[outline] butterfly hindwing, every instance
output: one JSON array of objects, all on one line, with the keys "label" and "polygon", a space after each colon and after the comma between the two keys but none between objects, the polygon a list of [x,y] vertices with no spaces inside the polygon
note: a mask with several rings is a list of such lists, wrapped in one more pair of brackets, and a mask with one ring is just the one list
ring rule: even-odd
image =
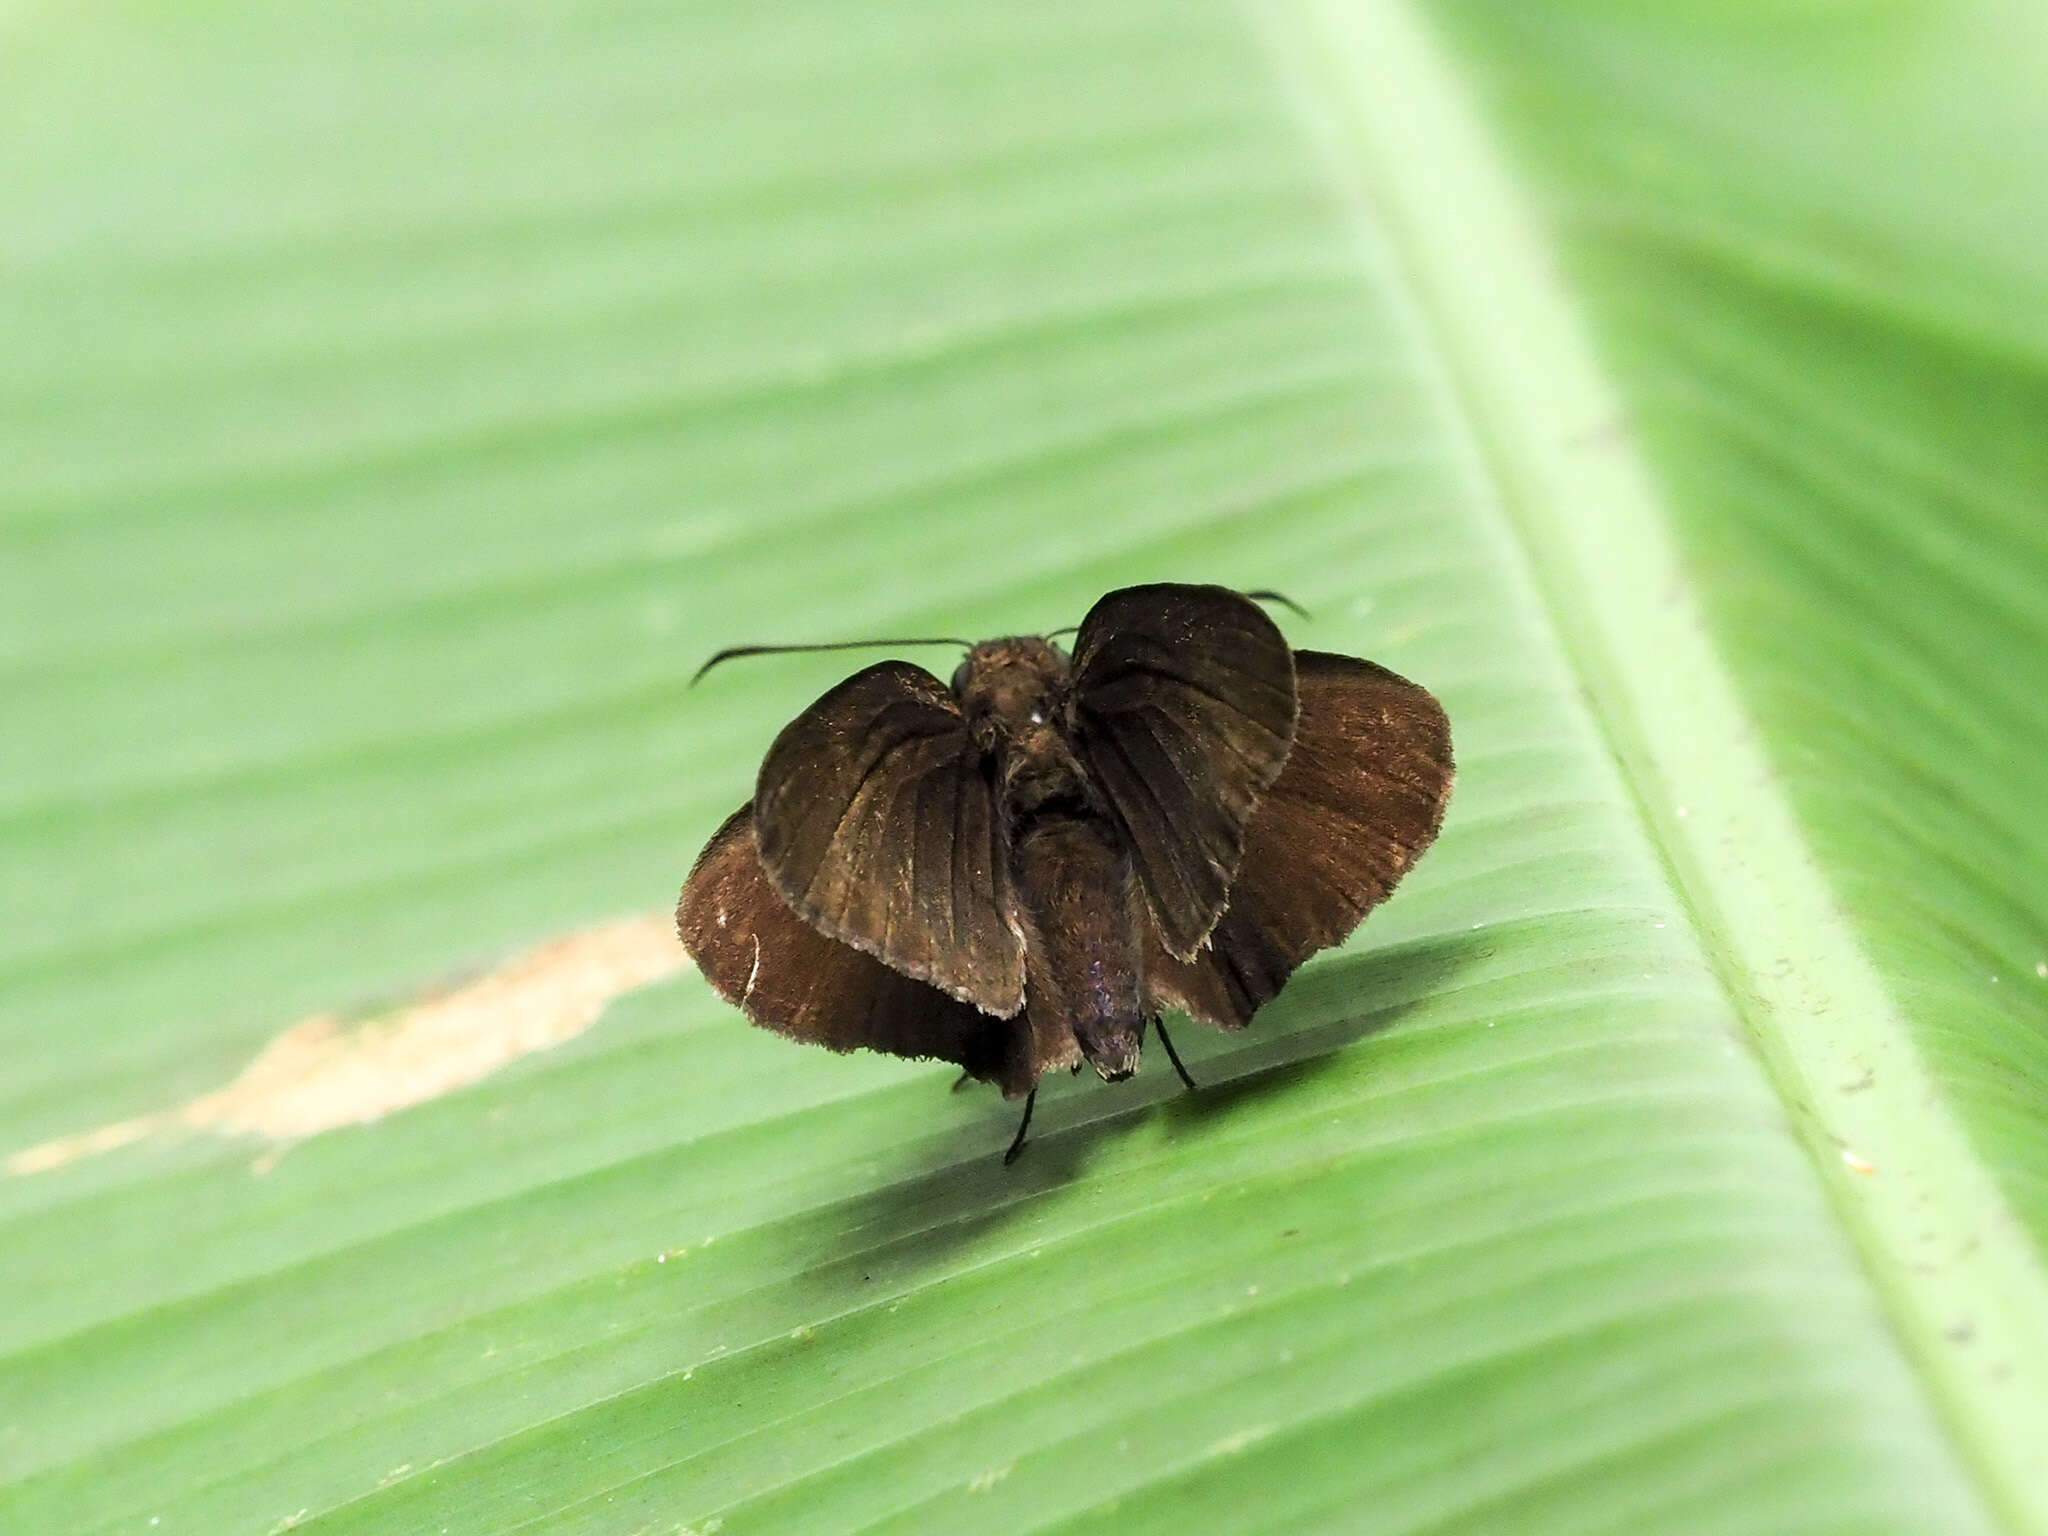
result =
[{"label": "butterfly hindwing", "polygon": [[1441,825],[1454,777],[1448,721],[1429,691],[1370,661],[1305,650],[1294,657],[1299,708],[1290,755],[1251,817],[1228,903],[1203,952],[1189,960],[1175,956],[1163,933],[1147,967],[1147,989],[1154,1001],[1225,1028],[1242,1027],[1310,955],[1347,937],[1429,846]]},{"label": "butterfly hindwing", "polygon": [[993,794],[978,751],[949,689],[924,669],[893,660],[863,669],[827,693],[781,732],[762,763],[753,808],[761,865],[786,904],[824,934],[990,1014],[1008,1018],[1024,1005],[1023,945],[1011,919],[1010,873]]},{"label": "butterfly hindwing", "polygon": [[1093,606],[1076,635],[1068,719],[1073,744],[1126,843],[1157,932],[1172,955],[1192,958],[1222,913],[1243,849],[1245,830],[1260,796],[1286,763],[1295,727],[1296,699],[1292,653],[1274,623],[1255,602],[1226,588],[1158,583],[1113,591]]}]

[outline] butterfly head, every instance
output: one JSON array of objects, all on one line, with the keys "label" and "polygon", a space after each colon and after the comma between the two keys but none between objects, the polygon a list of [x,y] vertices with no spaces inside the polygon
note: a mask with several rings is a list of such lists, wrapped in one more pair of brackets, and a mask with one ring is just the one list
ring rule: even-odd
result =
[{"label": "butterfly head", "polygon": [[1020,745],[1045,732],[1057,732],[1059,711],[1071,668],[1066,654],[1046,639],[1026,636],[992,640],[973,645],[953,677],[952,689],[978,743],[987,751]]}]

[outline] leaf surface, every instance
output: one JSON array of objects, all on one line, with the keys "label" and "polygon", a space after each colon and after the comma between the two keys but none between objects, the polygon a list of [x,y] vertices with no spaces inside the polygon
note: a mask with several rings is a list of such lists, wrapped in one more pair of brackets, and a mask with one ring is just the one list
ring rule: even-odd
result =
[{"label": "leaf surface", "polygon": [[[0,283],[0,1152],[0,1527],[40,1532],[189,1531],[2047,1531],[2048,1103],[2048,675],[2048,248],[2039,198],[2048,33],[2019,7],[1499,4],[891,4],[29,9],[0,30]],[[1347,947],[1308,966],[1244,1036],[1177,1034],[1200,1094],[1165,1072],[1048,1090],[1025,1158],[1002,1168],[1011,1111],[925,1067],[805,1050],[751,1028],[687,973],[516,1039],[540,977],[582,1007],[646,978],[547,946],[612,915],[660,912],[781,725],[850,665],[827,656],[694,668],[728,643],[1052,629],[1115,586],[1157,579],[1282,589],[1293,644],[1368,656],[1432,688],[1451,714],[1461,781],[1439,844]],[[247,1067],[292,1026],[322,1090],[373,1062],[382,1117],[344,1125]]]}]

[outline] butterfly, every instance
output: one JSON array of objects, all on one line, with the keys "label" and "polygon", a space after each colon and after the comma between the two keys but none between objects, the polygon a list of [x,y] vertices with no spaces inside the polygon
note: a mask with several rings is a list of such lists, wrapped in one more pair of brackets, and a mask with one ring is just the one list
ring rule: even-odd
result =
[{"label": "butterfly", "polygon": [[[1365,659],[1292,648],[1254,596],[1217,586],[1160,583],[1113,590],[1092,606],[1066,651],[1046,637],[1010,636],[968,645],[950,684],[904,660],[878,661],[833,687],[780,731],[761,764],[753,795],[714,832],[683,885],[676,916],[682,942],[714,989],[755,1023],[802,1042],[948,1061],[1026,1105],[1006,1162],[1021,1150],[1041,1077],[1086,1063],[1111,1082],[1135,1072],[1148,1024],[1192,1088],[1160,1020],[1169,1008],[1227,1030],[1242,1029],[1309,956],[1346,938],[1433,842],[1455,777],[1447,715],[1427,689]],[[718,654],[704,669],[732,656],[799,647],[743,647]]]}]

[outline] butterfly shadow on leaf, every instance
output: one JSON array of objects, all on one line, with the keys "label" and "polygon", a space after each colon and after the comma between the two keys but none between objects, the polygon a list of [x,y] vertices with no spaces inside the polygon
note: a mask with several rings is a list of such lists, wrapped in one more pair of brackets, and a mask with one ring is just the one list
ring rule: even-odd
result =
[{"label": "butterfly shadow on leaf", "polygon": [[[1308,970],[1243,1033],[1220,1033],[1182,1019],[1167,1024],[1198,1089],[1185,1091],[1161,1052],[1150,1052],[1140,1075],[1129,1083],[1105,1083],[1086,1073],[1072,1084],[1047,1082],[1022,1156],[1006,1167],[1001,1154],[1014,1125],[1015,1106],[987,1098],[984,1117],[902,1148],[912,1166],[838,1206],[835,1224],[881,1268],[921,1271],[943,1264],[1006,1225],[1031,1222],[1041,1196],[1086,1179],[1098,1150],[1161,1117],[1178,1180],[1199,1169],[1204,1141],[1224,1142],[1241,1113],[1324,1073],[1362,1069],[1347,1048],[1397,1026],[1418,1004],[1450,987],[1460,972],[1489,953],[1493,940],[1471,931],[1332,958]],[[842,1289],[844,1270],[812,1271],[819,1285]],[[1146,1177],[1142,1165],[1121,1170],[1120,1177]],[[934,1079],[933,1096],[946,1092],[941,1080]]]}]

